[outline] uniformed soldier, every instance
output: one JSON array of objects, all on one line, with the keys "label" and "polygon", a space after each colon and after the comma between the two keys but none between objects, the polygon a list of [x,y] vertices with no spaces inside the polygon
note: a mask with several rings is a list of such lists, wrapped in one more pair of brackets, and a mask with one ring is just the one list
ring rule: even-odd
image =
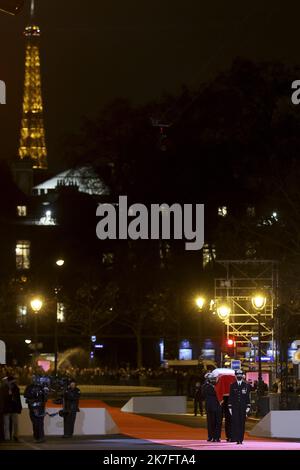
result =
[{"label": "uniformed soldier", "polygon": [[232,419],[231,415],[229,411],[228,402],[229,396],[227,395],[223,395],[223,401],[221,406],[222,408],[222,422],[224,417],[225,425],[225,433],[227,442],[231,442],[232,440],[232,427],[231,423]]},{"label": "uniformed soldier", "polygon": [[48,395],[47,394],[47,388],[41,384],[40,377],[36,376],[33,376],[32,384],[26,387],[25,391],[24,396],[28,405],[30,417],[33,427],[33,432],[34,438],[37,443],[45,442],[44,435],[44,426],[45,408]]},{"label": "uniformed soldier", "polygon": [[76,387],[76,381],[72,380],[64,394],[64,408],[63,412],[64,422],[64,437],[69,438],[73,436],[77,412],[79,412],[80,389]]},{"label": "uniformed soldier", "polygon": [[236,370],[236,382],[232,383],[230,387],[230,392],[228,401],[228,405],[230,413],[232,417],[232,441],[236,441],[237,444],[242,444],[244,437],[246,416],[250,411],[251,407],[250,394],[251,389],[250,385],[246,383],[243,376],[243,372],[240,370]]},{"label": "uniformed soldier", "polygon": [[207,425],[208,437],[207,441],[220,442],[221,432],[221,407],[216,394],[214,386],[215,380],[210,372],[204,376],[206,380],[202,388],[202,395],[205,401],[206,412],[207,418]]},{"label": "uniformed soldier", "polygon": [[203,416],[203,402],[202,391],[202,387],[200,382],[196,382],[194,392],[194,416],[197,416],[198,407],[199,407],[199,411],[201,416]]}]

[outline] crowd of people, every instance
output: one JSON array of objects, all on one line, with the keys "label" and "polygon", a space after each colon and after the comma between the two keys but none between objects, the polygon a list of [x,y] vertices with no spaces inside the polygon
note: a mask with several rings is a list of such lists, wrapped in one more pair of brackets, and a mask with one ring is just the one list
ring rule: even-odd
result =
[{"label": "crowd of people", "polygon": [[[134,368],[127,366],[116,368],[104,367],[82,368],[69,366],[59,368],[59,375],[74,378],[78,384],[84,385],[121,384],[130,385],[135,383],[140,384],[146,382],[163,380],[172,381],[175,385],[177,394],[186,394],[191,396],[194,382],[200,375],[203,376],[204,372],[196,370],[191,370],[181,371],[173,367],[167,368],[162,367],[156,368]],[[34,373],[38,374],[45,373],[43,369],[36,367],[34,368],[30,366],[18,367],[0,366],[0,379],[5,376],[12,375],[16,378],[19,384],[28,386]]]},{"label": "crowd of people", "polygon": [[[121,367],[90,367],[84,368],[68,366],[59,368],[59,375],[74,378],[78,384],[83,385],[155,385],[155,382],[160,383],[167,382],[177,395],[186,395],[190,397],[194,397],[195,385],[199,380],[203,385],[205,373],[210,371],[203,368],[185,368],[180,369],[175,367],[141,368],[134,368],[127,365]],[[46,372],[41,368],[29,365],[23,366],[0,366],[0,379],[6,376],[14,376],[20,385],[29,385],[33,374],[43,374]],[[262,387],[265,394],[269,392],[276,393],[281,393],[281,387],[280,380],[277,379],[270,387],[263,382]],[[300,393],[300,382],[290,382],[288,385],[288,393]],[[257,391],[258,381],[248,381],[252,391]],[[51,374],[50,370],[47,374]]]}]

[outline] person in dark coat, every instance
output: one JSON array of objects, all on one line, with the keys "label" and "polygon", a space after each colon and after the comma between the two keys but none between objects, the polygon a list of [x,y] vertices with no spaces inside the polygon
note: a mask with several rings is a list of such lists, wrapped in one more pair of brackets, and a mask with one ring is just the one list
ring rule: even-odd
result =
[{"label": "person in dark coat", "polygon": [[22,408],[21,400],[19,387],[17,386],[15,378],[11,376],[7,376],[3,381],[2,389],[3,405],[4,438],[7,442],[12,439],[16,442],[18,442],[18,415],[21,414]]},{"label": "person in dark coat", "polygon": [[64,436],[62,437],[68,438],[72,437],[74,432],[74,428],[77,414],[80,410],[79,409],[80,389],[76,387],[76,381],[72,380],[64,394],[64,407],[63,411],[64,423]]},{"label": "person in dark coat", "polygon": [[247,415],[250,411],[251,407],[250,393],[251,389],[250,385],[243,379],[243,372],[240,370],[236,370],[236,382],[232,383],[230,387],[230,391],[229,395],[228,404],[229,410],[232,417],[232,441],[236,441],[237,444],[242,444],[244,437],[245,427],[245,423]]},{"label": "person in dark coat", "polygon": [[223,396],[222,409],[222,422],[224,417],[225,425],[225,430],[226,440],[229,442],[233,441],[232,440],[232,435],[231,414],[229,410],[228,404],[229,396],[225,395]]},{"label": "person in dark coat", "polygon": [[202,390],[202,386],[200,382],[196,382],[194,390],[194,416],[197,416],[198,408],[199,406],[200,415],[203,416],[203,401]]},{"label": "person in dark coat", "polygon": [[32,384],[28,385],[25,390],[24,396],[28,405],[30,418],[32,423],[33,428],[33,432],[34,438],[37,443],[41,443],[45,441],[44,428],[45,409],[48,396],[46,389],[41,383],[39,377],[35,376],[34,375]]},{"label": "person in dark coat", "polygon": [[176,395],[178,396],[182,396],[184,395],[185,381],[185,377],[183,372],[181,371],[177,371],[176,382]]},{"label": "person in dark coat", "polygon": [[202,395],[205,400],[205,405],[207,417],[207,425],[208,437],[207,441],[220,442],[221,432],[221,421],[222,413],[220,404],[217,397],[216,392],[214,387],[215,381],[211,373],[205,375],[206,381],[202,387]]}]

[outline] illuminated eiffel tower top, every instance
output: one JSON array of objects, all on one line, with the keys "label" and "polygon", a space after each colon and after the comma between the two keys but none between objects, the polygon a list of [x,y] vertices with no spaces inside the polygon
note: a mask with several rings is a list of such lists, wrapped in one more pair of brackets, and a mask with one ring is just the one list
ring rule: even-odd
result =
[{"label": "illuminated eiffel tower top", "polygon": [[34,169],[47,169],[47,153],[43,115],[43,106],[41,84],[40,55],[39,47],[40,29],[34,22],[35,5],[34,0],[31,0],[31,19],[30,23],[26,28],[24,33],[26,40],[25,75],[23,103],[22,117],[19,149],[18,154],[20,159],[30,159]]}]

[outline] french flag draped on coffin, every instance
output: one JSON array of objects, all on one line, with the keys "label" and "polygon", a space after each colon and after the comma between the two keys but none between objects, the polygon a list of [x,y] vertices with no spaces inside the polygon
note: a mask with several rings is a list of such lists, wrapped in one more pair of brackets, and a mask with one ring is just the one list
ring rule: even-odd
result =
[{"label": "french flag draped on coffin", "polygon": [[236,381],[235,372],[233,369],[220,368],[216,368],[218,369],[213,370],[212,374],[217,380],[215,387],[215,389],[219,403],[220,401],[220,404],[223,400],[223,396],[226,395],[228,396],[230,391],[230,385],[234,382]]}]

